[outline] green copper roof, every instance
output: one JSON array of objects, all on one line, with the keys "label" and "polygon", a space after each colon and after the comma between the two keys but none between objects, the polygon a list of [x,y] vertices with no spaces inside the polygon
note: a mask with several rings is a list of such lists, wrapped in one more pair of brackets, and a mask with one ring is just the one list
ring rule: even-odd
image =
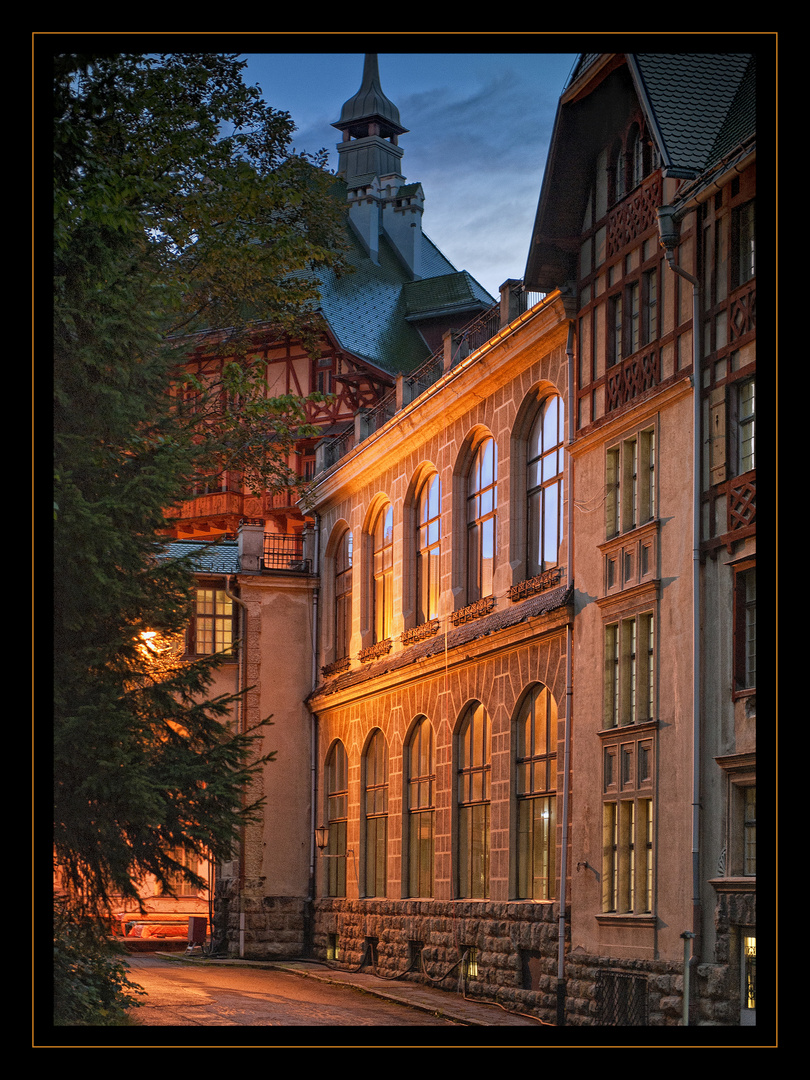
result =
[{"label": "green copper roof", "polygon": [[350,230],[352,272],[338,277],[330,273],[321,276],[321,311],[337,341],[346,351],[393,374],[411,371],[429,357],[430,351],[414,323],[420,317],[459,312],[458,326],[464,325],[475,311],[490,308],[496,301],[467,273],[458,271],[423,234],[422,267],[426,277],[413,281],[383,234],[380,238],[378,265],[371,260],[355,234]]}]

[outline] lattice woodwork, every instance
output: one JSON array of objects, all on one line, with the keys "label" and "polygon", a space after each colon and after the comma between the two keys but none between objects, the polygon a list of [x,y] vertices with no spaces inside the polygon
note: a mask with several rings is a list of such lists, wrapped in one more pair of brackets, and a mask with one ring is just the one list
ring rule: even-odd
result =
[{"label": "lattice woodwork", "polygon": [[634,191],[609,214],[607,230],[607,257],[611,257],[633,242],[643,233],[657,224],[657,208],[661,203],[661,183],[660,174],[655,174]]},{"label": "lattice woodwork", "polygon": [[729,488],[728,499],[727,529],[730,532],[756,525],[756,481],[751,479]]}]

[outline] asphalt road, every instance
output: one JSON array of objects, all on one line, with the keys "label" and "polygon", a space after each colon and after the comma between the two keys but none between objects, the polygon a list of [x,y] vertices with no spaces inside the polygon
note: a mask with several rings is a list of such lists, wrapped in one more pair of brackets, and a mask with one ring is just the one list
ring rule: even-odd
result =
[{"label": "asphalt road", "polygon": [[131,980],[147,992],[142,1004],[131,1012],[138,1026],[161,1027],[305,1026],[312,1027],[439,1027],[456,1029],[460,1026],[447,1019],[394,1002],[386,1001],[350,988],[321,983],[280,970],[221,966],[195,966],[146,954],[128,958]]}]

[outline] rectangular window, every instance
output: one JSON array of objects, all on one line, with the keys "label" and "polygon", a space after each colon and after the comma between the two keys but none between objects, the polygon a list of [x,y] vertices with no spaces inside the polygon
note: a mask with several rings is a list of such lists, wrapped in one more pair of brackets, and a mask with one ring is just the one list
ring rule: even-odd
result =
[{"label": "rectangular window", "polygon": [[742,474],[755,468],[755,379],[749,379],[740,384],[737,393],[737,416],[736,420],[737,438],[738,472]]},{"label": "rectangular window", "polygon": [[189,634],[189,653],[197,655],[209,655],[217,653],[231,653],[234,642],[234,617],[233,602],[227,595],[224,590],[212,588],[198,588],[196,592],[194,614]]},{"label": "rectangular window", "polygon": [[652,909],[653,883],[653,803],[649,797],[605,802],[603,812],[603,887],[602,904],[604,912],[648,914]]},{"label": "rectangular window", "polygon": [[607,305],[607,310],[609,323],[608,328],[608,366],[614,365],[620,362],[624,356],[623,342],[624,338],[623,311],[623,300],[621,292],[611,298]]},{"label": "rectangular window", "polygon": [[743,847],[743,875],[748,876],[756,876],[756,786],[744,788]]},{"label": "rectangular window", "polygon": [[607,450],[606,461],[606,535],[608,539],[622,532],[627,532],[653,519],[656,515],[655,480],[655,429],[651,427],[642,430]]},{"label": "rectangular window", "polygon": [[654,718],[655,704],[655,660],[654,615],[649,612],[605,626],[604,669],[604,727],[609,728],[648,721]]},{"label": "rectangular window", "polygon": [[656,340],[658,333],[658,269],[655,268],[644,273],[642,281],[643,295],[642,330],[643,344],[647,345]]},{"label": "rectangular window", "polygon": [[755,225],[755,201],[753,200],[734,210],[732,216],[732,288],[739,287],[756,276]]},{"label": "rectangular window", "polygon": [[734,650],[735,678],[735,687],[737,691],[756,689],[756,567],[750,567],[739,571],[736,575],[735,584],[735,646]]}]

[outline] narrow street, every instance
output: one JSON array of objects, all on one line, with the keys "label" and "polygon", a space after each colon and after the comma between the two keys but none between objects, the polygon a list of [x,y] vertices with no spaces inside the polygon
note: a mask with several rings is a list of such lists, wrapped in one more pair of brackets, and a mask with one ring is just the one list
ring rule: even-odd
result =
[{"label": "narrow street", "polygon": [[151,955],[129,957],[130,978],[147,992],[142,1005],[132,1010],[133,1019],[141,1026],[211,1027],[218,1026],[444,1027],[456,1029],[460,1026],[452,1021],[406,1005],[384,1000],[349,987],[331,985],[280,970],[261,968],[196,965]]}]

